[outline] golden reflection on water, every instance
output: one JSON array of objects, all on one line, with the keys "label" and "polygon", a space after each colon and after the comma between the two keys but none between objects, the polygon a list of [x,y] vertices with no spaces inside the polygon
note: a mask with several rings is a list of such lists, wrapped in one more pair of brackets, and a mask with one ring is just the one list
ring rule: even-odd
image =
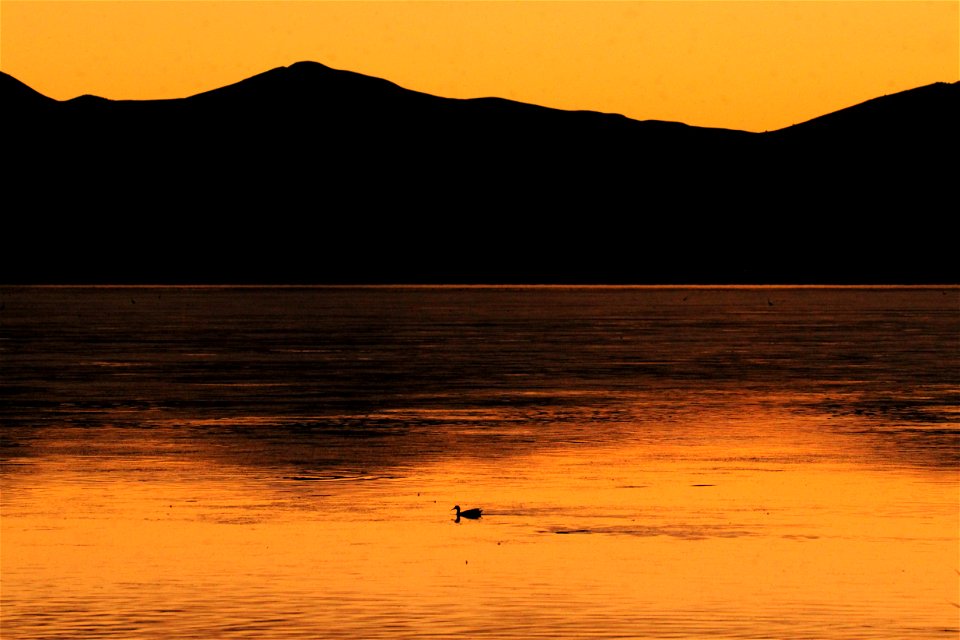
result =
[{"label": "golden reflection on water", "polygon": [[[194,637],[449,637],[462,633],[507,637],[625,637],[944,638],[958,635],[958,471],[881,464],[862,454],[858,439],[818,428],[820,419],[754,407],[735,417],[685,424],[682,437],[652,437],[648,431],[593,445],[567,445],[490,458],[480,450],[372,474],[308,475],[297,469],[247,466],[217,454],[215,443],[180,454],[125,453],[65,455],[62,442],[47,442],[44,455],[7,461],[21,468],[4,476],[2,534],[3,638]],[[484,507],[482,520],[454,522],[451,506]]]}]

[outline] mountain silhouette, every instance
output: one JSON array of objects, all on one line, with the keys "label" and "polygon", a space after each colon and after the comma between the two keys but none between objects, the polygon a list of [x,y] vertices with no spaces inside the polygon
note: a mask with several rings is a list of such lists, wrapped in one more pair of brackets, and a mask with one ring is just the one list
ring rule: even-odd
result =
[{"label": "mountain silhouette", "polygon": [[111,100],[87,95],[64,101],[49,99],[7,74],[0,74],[0,99],[8,128],[4,146],[9,160],[1,282],[148,282],[351,283],[355,282],[862,283],[957,282],[957,270],[946,212],[950,200],[960,84],[939,83],[880,98],[777,131],[758,133],[631,119],[618,114],[561,110],[497,98],[451,99],[408,90],[386,80],[300,61],[191,97],[165,100]]},{"label": "mountain silhouette", "polygon": [[940,82],[873,99],[860,104],[773,132],[771,137],[796,144],[805,145],[832,143],[837,144],[857,144],[867,148],[894,146],[898,149],[908,146],[918,151],[926,149],[929,145],[956,139],[960,104],[960,83],[951,84]]}]

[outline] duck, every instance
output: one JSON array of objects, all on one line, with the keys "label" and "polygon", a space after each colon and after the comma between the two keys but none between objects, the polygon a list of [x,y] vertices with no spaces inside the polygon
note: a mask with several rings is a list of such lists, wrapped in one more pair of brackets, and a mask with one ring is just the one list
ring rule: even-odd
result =
[{"label": "duck", "polygon": [[482,515],[482,509],[478,508],[473,508],[465,510],[461,510],[460,505],[456,505],[451,509],[457,511],[456,515],[457,519],[462,518],[460,517],[471,519],[479,519]]}]

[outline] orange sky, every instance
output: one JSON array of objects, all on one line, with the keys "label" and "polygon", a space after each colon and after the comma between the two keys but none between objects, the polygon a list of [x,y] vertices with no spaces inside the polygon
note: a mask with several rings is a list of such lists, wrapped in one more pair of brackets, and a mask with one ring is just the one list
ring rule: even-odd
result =
[{"label": "orange sky", "polygon": [[88,93],[116,99],[181,98],[301,60],[314,60],[334,67],[386,78],[404,87],[447,97],[497,96],[566,109],[584,109],[620,113],[636,119],[658,119],[758,131],[784,127],[885,94],[935,82],[960,80],[960,1],[924,0],[652,1],[435,0],[431,1],[199,0],[1,0],[0,11],[0,68],[52,98],[65,99]]}]

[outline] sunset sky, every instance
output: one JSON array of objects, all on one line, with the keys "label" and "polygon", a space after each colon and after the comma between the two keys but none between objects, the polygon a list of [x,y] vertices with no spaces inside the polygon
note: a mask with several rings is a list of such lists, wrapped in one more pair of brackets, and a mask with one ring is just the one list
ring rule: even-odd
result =
[{"label": "sunset sky", "polygon": [[636,119],[674,120],[696,125],[761,131],[780,128],[883,95],[935,82],[960,81],[960,4],[957,0],[915,1],[725,1],[563,1],[380,1],[134,0],[112,1],[62,0],[1,0],[0,11],[0,68],[46,95],[61,100],[88,93],[114,99],[181,98],[238,81],[266,70],[304,60],[384,78],[410,89],[457,98],[496,96],[565,109],[582,109],[620,113]]}]

